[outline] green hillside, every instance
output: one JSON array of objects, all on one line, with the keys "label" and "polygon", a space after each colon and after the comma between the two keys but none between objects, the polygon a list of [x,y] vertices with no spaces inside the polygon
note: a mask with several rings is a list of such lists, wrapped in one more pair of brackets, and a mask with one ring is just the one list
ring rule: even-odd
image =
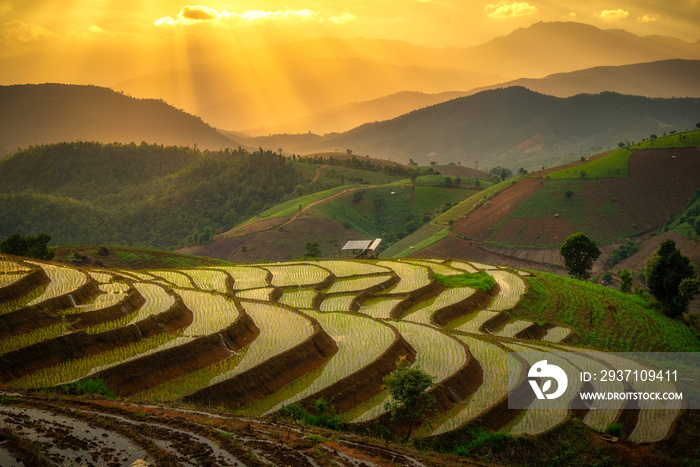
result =
[{"label": "green hillside", "polygon": [[618,142],[633,139],[638,141],[651,134],[674,130],[681,131],[695,126],[700,112],[700,100],[696,98],[667,99],[625,95],[609,92],[597,94],[582,94],[566,98],[560,98],[537,93],[522,87],[510,87],[486,91],[414,111],[391,120],[366,124],[342,134],[327,136],[318,142],[294,149],[298,151],[321,151],[336,147],[350,148],[356,152],[364,154],[381,154],[386,157],[405,162],[412,158],[421,163],[432,161],[444,163],[461,161],[463,165],[473,166],[477,161],[481,167],[503,166],[516,169],[522,166],[529,170],[570,162],[577,154],[593,154],[605,148],[616,146]]},{"label": "green hillside", "polygon": [[0,158],[13,151],[33,145],[71,141],[99,141],[105,143],[120,142],[125,144],[146,142],[170,145],[183,145],[211,149],[220,149],[240,146],[237,142],[223,135],[197,117],[172,107],[161,100],[149,99],[137,99],[104,87],[55,84],[0,86],[0,100],[3,104],[3,111],[0,115]]}]

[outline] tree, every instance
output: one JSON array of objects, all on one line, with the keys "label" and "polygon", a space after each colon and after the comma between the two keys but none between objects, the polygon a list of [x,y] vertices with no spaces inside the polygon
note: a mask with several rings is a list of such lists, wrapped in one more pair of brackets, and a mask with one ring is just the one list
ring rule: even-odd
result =
[{"label": "tree", "polygon": [[560,249],[560,254],[563,256],[565,265],[570,275],[581,280],[588,279],[594,262],[600,256],[601,252],[593,241],[581,232],[570,235]]},{"label": "tree", "polygon": [[401,357],[397,362],[395,370],[384,378],[384,388],[389,394],[389,401],[385,404],[385,408],[390,411],[392,420],[405,420],[410,423],[406,440],[409,439],[415,422],[424,420],[428,413],[434,410],[436,399],[434,395],[425,392],[434,385],[436,378],[430,375],[419,367],[411,367],[405,357]]},{"label": "tree", "polygon": [[319,259],[322,255],[320,250],[320,246],[318,242],[307,242],[305,245],[305,253],[303,257],[306,259]]},{"label": "tree", "polygon": [[522,167],[517,171],[521,174],[519,175],[523,176],[525,175],[529,172],[527,170]]},{"label": "tree", "polygon": [[[687,293],[682,294],[679,288],[683,280],[696,278],[695,266],[691,263],[690,259],[680,253],[673,240],[667,239],[661,243],[659,247],[647,261],[645,268],[646,282],[650,292],[661,304],[664,312],[670,316],[678,316],[687,310],[687,306],[690,299]],[[690,290],[686,284],[686,293]]]},{"label": "tree", "polygon": [[480,182],[478,178],[478,176],[475,180],[475,186],[478,188],[480,188]]},{"label": "tree", "polygon": [[632,290],[633,277],[631,273],[628,269],[622,269],[619,274],[621,280],[620,287],[620,291],[624,293],[630,293]]},{"label": "tree", "polygon": [[573,196],[574,192],[571,190],[567,190],[565,193],[566,198],[569,199]]},{"label": "tree", "polygon": [[603,275],[601,279],[601,283],[604,285],[607,285],[611,283],[613,279],[612,273],[610,271],[606,271]]},{"label": "tree", "polygon": [[51,236],[41,233],[36,236],[31,236],[23,237],[15,233],[6,238],[0,245],[0,252],[18,256],[22,256],[40,259],[49,260],[54,257],[54,252],[52,248],[48,248],[47,244],[51,240]]}]

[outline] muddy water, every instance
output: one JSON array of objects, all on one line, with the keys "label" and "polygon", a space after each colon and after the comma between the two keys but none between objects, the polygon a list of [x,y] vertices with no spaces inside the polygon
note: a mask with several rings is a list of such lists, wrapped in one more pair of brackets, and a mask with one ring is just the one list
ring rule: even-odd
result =
[{"label": "muddy water", "polygon": [[220,448],[215,442],[191,432],[155,423],[144,421],[136,421],[112,414],[106,414],[90,411],[86,413],[116,420],[120,423],[137,427],[141,433],[153,439],[157,446],[177,457],[179,465],[186,467],[200,465],[203,459],[214,460],[217,465],[237,467],[247,467],[243,463],[226,451]]},{"label": "muddy water", "polygon": [[91,426],[83,422],[42,410],[5,406],[0,406],[0,422],[22,437],[41,444],[44,456],[61,465],[98,466],[128,466],[139,460],[148,458],[146,452],[125,438],[108,431]]},{"label": "muddy water", "polygon": [[0,445],[0,466],[5,467],[25,467],[25,464],[15,459],[13,455],[8,452]]}]

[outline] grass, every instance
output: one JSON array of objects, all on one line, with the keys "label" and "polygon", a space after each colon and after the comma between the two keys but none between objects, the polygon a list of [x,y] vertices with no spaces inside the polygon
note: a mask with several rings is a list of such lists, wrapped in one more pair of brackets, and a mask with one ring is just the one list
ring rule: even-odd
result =
[{"label": "grass", "polygon": [[585,171],[585,177],[590,179],[607,177],[628,178],[628,166],[629,160],[632,154],[632,150],[626,148],[622,148],[613,151],[608,155],[595,160],[590,161],[578,166],[569,168],[549,174],[549,179],[577,179],[581,178],[581,173]]},{"label": "grass", "polygon": [[345,186],[339,186],[331,189],[292,199],[283,203],[279,204],[239,225],[242,226],[256,221],[282,217],[290,217],[299,212],[299,206],[301,205],[302,209],[310,204],[343,191],[349,187]]},{"label": "grass", "polygon": [[629,158],[634,150],[646,149],[673,148],[695,146],[700,145],[700,131],[688,131],[660,137],[653,141],[649,140],[641,142],[637,144],[613,150],[607,155],[598,159],[590,161],[578,166],[565,169],[549,174],[549,179],[564,179],[581,178],[581,172],[585,171],[587,178],[610,177],[627,178]]},{"label": "grass", "polygon": [[407,256],[414,252],[427,247],[447,236],[448,232],[448,228],[431,223],[427,223],[422,226],[416,231],[395,243],[381,253],[381,257],[392,258],[402,258]]},{"label": "grass", "polygon": [[538,321],[542,321],[575,329],[569,343],[615,352],[648,352],[652,351],[675,352],[700,352],[700,341],[693,334],[691,330],[680,322],[669,318],[656,311],[641,296],[624,294],[619,291],[591,283],[537,271],[534,277],[524,278],[528,286],[528,291],[512,311],[513,317]]},{"label": "grass", "polygon": [[467,273],[449,276],[437,274],[433,274],[433,279],[440,284],[446,287],[468,287],[475,288],[484,292],[488,292],[496,286],[497,282],[493,277],[484,271],[480,271],[476,273]]},{"label": "grass", "polygon": [[[517,235],[510,234],[504,238],[501,230],[511,219],[553,219],[557,213],[570,224],[573,230],[582,232],[597,242],[609,241],[619,238],[626,238],[640,233],[632,225],[632,221],[622,222],[626,214],[613,200],[599,199],[597,180],[585,179],[558,179],[548,181],[536,192],[521,204],[498,224],[491,228],[492,232],[488,238],[488,242],[506,246],[515,246],[541,247],[552,246],[540,242],[539,237],[535,239],[519,240]],[[574,193],[569,199],[564,195],[570,190]]]}]

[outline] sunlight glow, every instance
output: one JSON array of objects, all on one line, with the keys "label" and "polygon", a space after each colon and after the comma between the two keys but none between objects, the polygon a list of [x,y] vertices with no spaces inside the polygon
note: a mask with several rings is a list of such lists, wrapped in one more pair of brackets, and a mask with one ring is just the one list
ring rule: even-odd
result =
[{"label": "sunlight glow", "polygon": [[179,25],[186,25],[193,24],[205,21],[217,21],[225,19],[237,19],[249,22],[267,19],[273,20],[278,19],[284,20],[293,18],[304,19],[315,17],[319,14],[309,9],[277,11],[253,10],[247,10],[240,13],[235,13],[224,10],[219,11],[205,6],[198,5],[196,6],[184,6],[175,20],[169,16],[158,19],[153,23],[157,26],[166,25],[170,26]]}]

